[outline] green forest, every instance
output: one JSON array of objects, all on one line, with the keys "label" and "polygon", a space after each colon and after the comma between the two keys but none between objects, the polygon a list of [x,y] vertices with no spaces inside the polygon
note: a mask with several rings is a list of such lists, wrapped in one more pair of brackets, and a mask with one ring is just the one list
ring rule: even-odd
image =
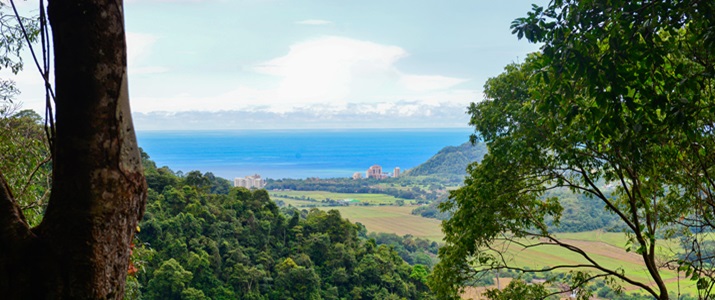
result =
[{"label": "green forest", "polygon": [[[129,278],[129,299],[170,299],[433,299],[426,282],[437,248],[434,242],[383,234],[367,236],[365,228],[344,220],[337,211],[281,209],[270,199],[266,190],[248,190],[244,188],[227,188],[225,180],[213,176],[209,173],[190,172],[185,177],[178,177],[167,168],[157,168],[148,156],[144,155],[145,174],[149,183],[149,194],[146,214],[139,226],[132,258],[134,274]],[[401,255],[408,259],[412,264],[405,261]]]},{"label": "green forest", "polygon": [[470,141],[458,146],[448,146],[442,149],[437,153],[425,162],[405,172],[405,176],[439,176],[448,178],[455,184],[461,184],[464,178],[467,174],[466,170],[468,165],[477,162],[481,161],[482,157],[487,153],[487,149],[485,143],[480,143],[472,144]]}]

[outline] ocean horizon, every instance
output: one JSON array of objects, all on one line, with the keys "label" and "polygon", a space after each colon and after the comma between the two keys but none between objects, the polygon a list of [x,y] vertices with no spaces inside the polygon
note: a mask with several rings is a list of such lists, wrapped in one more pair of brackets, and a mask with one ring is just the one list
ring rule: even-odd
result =
[{"label": "ocean horizon", "polygon": [[350,177],[356,172],[364,173],[369,167],[376,164],[382,166],[384,172],[391,172],[397,166],[403,172],[422,163],[446,146],[456,146],[468,141],[473,130],[466,128],[412,128],[408,129],[370,129],[252,130],[142,131],[137,132],[138,143],[158,166],[167,166],[176,172],[181,171],[185,173],[194,170],[212,173],[217,176],[232,180],[233,178],[256,174],[272,179],[317,177],[322,178]]}]

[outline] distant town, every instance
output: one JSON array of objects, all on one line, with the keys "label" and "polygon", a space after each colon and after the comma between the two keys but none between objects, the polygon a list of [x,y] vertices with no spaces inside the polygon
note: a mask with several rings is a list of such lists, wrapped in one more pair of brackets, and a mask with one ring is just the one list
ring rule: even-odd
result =
[{"label": "distant town", "polygon": [[[401,171],[400,167],[395,167],[392,173],[383,172],[382,166],[378,165],[374,165],[366,170],[364,177],[362,172],[356,172],[352,175],[352,179],[357,180],[365,178],[384,179],[390,177],[396,178],[400,177]],[[258,173],[253,175],[245,176],[244,178],[236,177],[234,180],[234,187],[243,187],[249,189],[258,189],[262,188],[266,186],[266,182]]]},{"label": "distant town", "polygon": [[[372,165],[365,173],[365,178],[384,179],[390,177],[396,178],[400,176],[400,167],[395,167],[392,174],[388,173],[382,171],[382,167],[379,165]],[[353,179],[357,180],[363,178],[362,173],[360,172],[355,172],[352,177]]]}]

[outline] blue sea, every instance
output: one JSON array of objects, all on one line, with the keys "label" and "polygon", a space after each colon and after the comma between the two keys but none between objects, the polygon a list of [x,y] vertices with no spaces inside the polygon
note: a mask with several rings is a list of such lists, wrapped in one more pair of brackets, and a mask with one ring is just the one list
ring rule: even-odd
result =
[{"label": "blue sea", "polygon": [[351,177],[354,172],[364,172],[371,166],[377,164],[382,166],[384,172],[392,172],[394,167],[400,167],[403,172],[422,163],[446,146],[456,146],[468,141],[471,131],[467,128],[461,129],[375,129],[313,130],[173,131],[142,131],[137,133],[138,143],[159,166],[167,166],[173,170],[186,173],[193,170],[208,172],[227,179],[242,177],[256,173],[265,178],[299,178],[318,177],[322,178]]}]

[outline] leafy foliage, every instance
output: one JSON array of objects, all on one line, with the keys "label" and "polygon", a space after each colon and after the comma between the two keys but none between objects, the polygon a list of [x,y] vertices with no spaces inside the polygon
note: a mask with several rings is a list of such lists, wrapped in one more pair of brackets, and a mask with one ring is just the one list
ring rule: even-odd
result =
[{"label": "leafy foliage", "polygon": [[51,183],[51,170],[49,149],[47,145],[41,117],[31,110],[13,111],[12,106],[6,106],[4,110],[0,107],[0,171],[6,178],[28,222],[32,226],[39,224],[44,213]]},{"label": "leafy foliage", "polygon": [[[715,127],[715,75],[715,22],[712,17],[715,4],[711,1],[552,1],[548,8],[535,6],[528,16],[514,21],[513,27],[518,36],[544,44],[540,53],[529,56],[524,63],[508,65],[504,73],[489,80],[485,86],[486,101],[470,105],[471,123],[477,129],[473,141],[479,136],[486,142],[489,152],[480,163],[470,165],[464,187],[450,194],[452,201],[444,202],[441,209],[455,212],[452,218],[444,222],[447,243],[440,253],[442,260],[435,270],[433,286],[442,297],[453,297],[459,285],[480,270],[511,268],[491,246],[505,239],[529,247],[552,245],[563,247],[582,257],[586,263],[577,265],[593,272],[580,276],[570,286],[578,287],[596,278],[616,278],[637,287],[659,299],[668,299],[668,291],[659,269],[662,265],[656,261],[657,238],[682,234],[697,242],[700,238],[690,228],[711,228],[715,202],[712,195],[715,140],[712,134]],[[653,284],[637,281],[617,269],[608,268],[577,247],[563,243],[553,235],[569,205],[561,196],[548,195],[550,190],[568,188],[582,199],[598,199],[629,236],[630,249],[641,257]],[[702,297],[707,298],[713,283],[710,266],[704,259],[693,264],[670,258],[668,266],[679,265],[695,275]],[[695,249],[688,251],[696,257],[710,257],[714,254]]]}]

